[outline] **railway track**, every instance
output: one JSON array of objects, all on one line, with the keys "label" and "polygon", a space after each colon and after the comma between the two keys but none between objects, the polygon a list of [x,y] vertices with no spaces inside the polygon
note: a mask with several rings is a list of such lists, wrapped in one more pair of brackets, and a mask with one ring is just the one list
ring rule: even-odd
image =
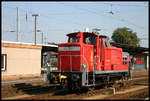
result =
[{"label": "railway track", "polygon": [[[114,100],[121,99],[119,100],[123,99],[126,99],[131,100],[129,99],[138,100],[143,100],[148,97],[149,97],[149,93],[147,88],[142,88],[144,89],[141,89],[134,91],[123,94],[119,94],[112,96],[104,98],[107,99],[111,100],[109,99]],[[137,99],[137,97],[138,97],[138,98]]]},{"label": "railway track", "polygon": [[[110,91],[110,87],[106,88],[104,88],[92,90],[87,92],[82,91],[78,92],[73,92],[69,91],[66,89],[59,91],[59,90],[52,94],[48,94],[39,96],[38,97],[36,96],[25,98],[28,99],[55,99],[59,100],[64,99],[82,99],[97,95],[109,93]],[[118,91],[131,88],[135,85],[131,84],[129,87],[129,85],[123,86],[125,87],[121,87],[117,85],[116,85],[113,87],[117,90],[115,91]]]},{"label": "railway track", "polygon": [[[98,88],[98,87],[93,90],[88,91],[84,90],[78,91],[69,91],[68,89],[64,88],[62,88],[58,85],[47,85],[47,84],[39,86],[40,85],[35,85],[35,86],[27,84],[25,85],[26,84],[22,85],[14,85],[12,86],[14,90],[15,94],[13,94],[13,96],[21,94],[19,95],[23,98],[19,97],[15,99],[76,99],[76,98],[80,99],[84,99],[84,98],[100,94],[106,93],[110,91],[110,87]],[[145,81],[149,78],[147,77],[140,77],[142,78],[137,77],[139,78],[134,78],[134,79],[126,83],[129,83],[125,86],[121,87],[119,85],[115,85],[112,87],[115,87],[116,91],[118,91],[122,89],[126,89],[135,85],[140,85],[147,84],[142,82]],[[2,97],[6,99],[10,97],[12,96],[4,96],[3,92],[2,94]],[[30,96],[22,96],[23,95],[25,94],[27,94]]]}]

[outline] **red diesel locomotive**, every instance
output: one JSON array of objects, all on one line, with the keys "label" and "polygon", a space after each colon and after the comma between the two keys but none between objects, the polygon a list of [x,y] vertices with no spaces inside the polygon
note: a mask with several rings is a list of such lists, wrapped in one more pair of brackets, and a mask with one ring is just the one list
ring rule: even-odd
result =
[{"label": "red diesel locomotive", "polygon": [[129,78],[129,69],[128,64],[123,64],[123,53],[121,48],[117,48],[110,45],[108,37],[103,35],[99,35],[92,32],[75,32],[73,33],[67,34],[68,38],[68,42],[66,43],[62,43],[58,45],[58,70],[56,71],[50,71],[47,75],[47,79],[48,79],[50,83],[59,83],[66,86],[70,89],[75,89],[83,87],[87,87],[99,85],[103,84],[114,83],[116,80],[127,79]]}]

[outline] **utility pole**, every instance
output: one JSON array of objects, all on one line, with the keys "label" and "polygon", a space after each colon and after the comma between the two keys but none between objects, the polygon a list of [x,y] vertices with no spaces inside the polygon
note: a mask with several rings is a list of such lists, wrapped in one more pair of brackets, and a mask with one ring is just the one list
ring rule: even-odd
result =
[{"label": "utility pole", "polygon": [[32,16],[35,16],[35,44],[36,46],[37,34],[37,16],[40,16],[37,14],[32,14]]},{"label": "utility pole", "polygon": [[46,38],[47,40],[46,35],[44,39],[45,39],[45,46],[46,44]]},{"label": "utility pole", "polygon": [[42,46],[43,44],[43,31],[42,33]]},{"label": "utility pole", "polygon": [[17,28],[16,33],[17,31],[16,35],[17,33],[16,40],[18,42],[19,28],[19,8],[17,6]]}]

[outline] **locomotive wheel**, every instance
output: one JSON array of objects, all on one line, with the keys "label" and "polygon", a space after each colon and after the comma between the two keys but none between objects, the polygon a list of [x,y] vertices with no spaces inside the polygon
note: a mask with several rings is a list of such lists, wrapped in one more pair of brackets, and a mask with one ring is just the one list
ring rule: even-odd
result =
[{"label": "locomotive wheel", "polygon": [[74,87],[73,83],[69,82],[68,83],[68,88],[71,90],[75,89],[74,88]]},{"label": "locomotive wheel", "polygon": [[71,90],[80,90],[81,88],[78,83],[79,82],[71,82],[69,83],[68,81],[68,88]]},{"label": "locomotive wheel", "polygon": [[63,87],[61,88],[65,88],[67,85],[67,80],[66,79],[62,79],[60,83],[60,85]]}]

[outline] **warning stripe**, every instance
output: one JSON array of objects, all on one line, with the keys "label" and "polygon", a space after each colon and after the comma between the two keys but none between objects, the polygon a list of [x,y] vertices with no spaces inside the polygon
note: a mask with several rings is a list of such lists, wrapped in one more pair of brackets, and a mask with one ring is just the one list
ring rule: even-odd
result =
[{"label": "warning stripe", "polygon": [[80,51],[80,47],[59,47],[59,49],[57,50],[62,51]]}]

